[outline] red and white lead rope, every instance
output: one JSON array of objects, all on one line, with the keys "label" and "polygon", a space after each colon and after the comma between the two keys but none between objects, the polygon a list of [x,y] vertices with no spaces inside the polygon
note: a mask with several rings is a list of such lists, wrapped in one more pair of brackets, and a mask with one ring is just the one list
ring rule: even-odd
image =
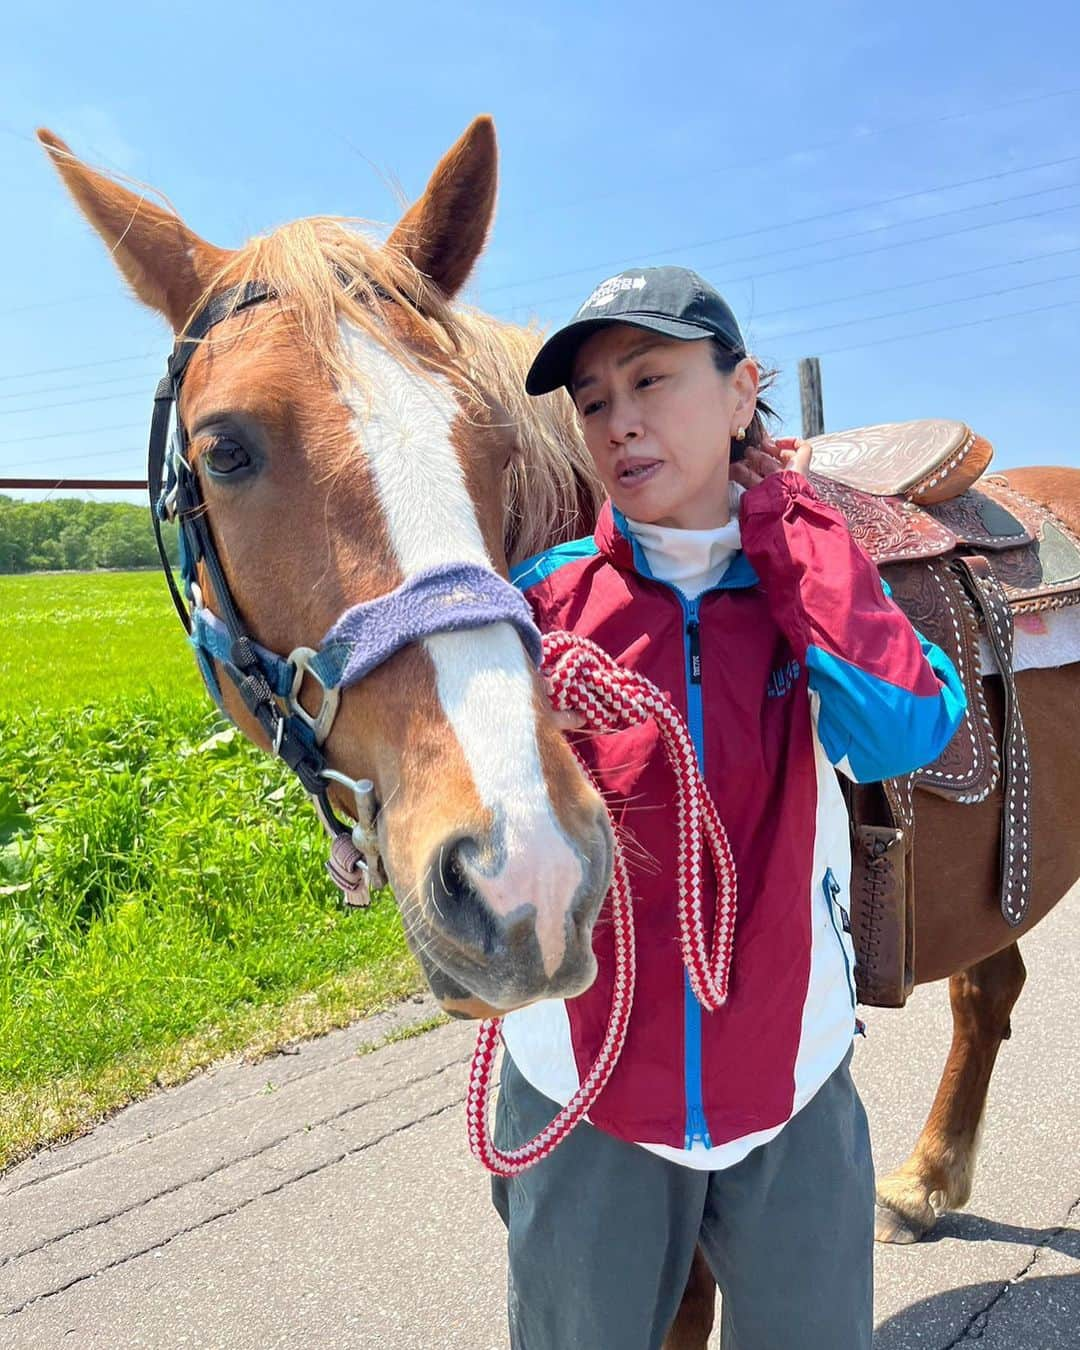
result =
[{"label": "red and white lead rope", "polygon": [[[688,729],[669,699],[643,675],[625,669],[595,643],[564,631],[543,636],[544,666],[556,710],[580,712],[589,730],[608,733],[655,719],[676,778],[676,797],[678,920],[683,959],[694,994],[705,1010],[714,1011],[725,1003],[728,991],[736,908],[736,874],[727,836],[701,775]],[[634,995],[635,957],[632,900],[625,860],[616,834],[614,843],[613,878],[609,896],[615,943],[614,993],[607,1028],[597,1059],[572,1098],[540,1134],[517,1149],[506,1152],[496,1148],[488,1130],[488,1105],[501,1019],[482,1021],[471,1065],[466,1108],[470,1150],[490,1172],[504,1176],[517,1175],[550,1153],[586,1114],[610,1078],[625,1041]],[[708,945],[702,909],[702,854],[706,845],[712,857],[717,885],[712,945]]]}]

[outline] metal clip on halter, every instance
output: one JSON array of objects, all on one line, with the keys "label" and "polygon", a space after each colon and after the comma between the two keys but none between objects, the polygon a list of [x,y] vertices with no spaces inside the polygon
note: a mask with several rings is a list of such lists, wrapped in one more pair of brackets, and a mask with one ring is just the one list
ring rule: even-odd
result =
[{"label": "metal clip on halter", "polygon": [[369,779],[355,780],[333,769],[323,768],[320,777],[345,787],[352,793],[355,822],[350,832],[331,812],[325,795],[312,798],[316,809],[326,828],[333,838],[330,860],[327,865],[332,878],[342,891],[346,905],[364,907],[370,904],[372,890],[385,886],[387,882],[380,855],[374,820],[376,808],[374,785]]}]

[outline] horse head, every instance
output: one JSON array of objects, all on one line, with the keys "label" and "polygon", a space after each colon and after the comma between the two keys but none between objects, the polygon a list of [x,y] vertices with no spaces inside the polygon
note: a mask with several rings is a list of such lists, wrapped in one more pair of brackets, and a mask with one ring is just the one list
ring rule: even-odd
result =
[{"label": "horse head", "polygon": [[[522,473],[518,427],[521,364],[508,359],[516,339],[452,305],[482,250],[495,205],[496,147],[492,122],[480,117],[442,159],[427,187],[382,244],[337,218],[302,219],[231,251],[204,242],[176,215],[79,161],[58,137],[38,133],[61,176],[139,299],[162,314],[178,338],[217,300],[260,284],[262,304],[227,306],[190,352],[177,402],[185,456],[221,569],[216,577],[203,558],[195,565],[193,594],[214,614],[231,601],[253,640],[273,653],[315,648],[343,614],[442,566],[464,564],[506,578],[508,537],[528,535],[529,522],[513,521],[513,483]],[[517,626],[499,621],[473,631],[436,632],[405,645],[344,692],[322,751],[328,766],[347,780],[371,780],[377,805],[373,826],[411,945],[435,994],[449,1011],[471,1017],[583,991],[596,974],[590,934],[610,877],[611,839],[606,813],[559,733]],[[270,737],[228,680],[207,671],[226,712],[253,741],[270,750]],[[548,507],[557,516],[584,481],[565,465]],[[354,807],[349,794],[336,783],[328,792],[337,812]],[[305,686],[295,696],[311,715],[321,690]]]}]

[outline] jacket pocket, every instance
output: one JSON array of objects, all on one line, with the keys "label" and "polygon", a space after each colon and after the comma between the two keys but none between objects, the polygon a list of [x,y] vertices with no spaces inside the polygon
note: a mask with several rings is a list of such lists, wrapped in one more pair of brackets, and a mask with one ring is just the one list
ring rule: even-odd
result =
[{"label": "jacket pocket", "polygon": [[854,977],[854,952],[851,930],[850,914],[841,901],[842,888],[836,879],[831,868],[826,869],[822,882],[822,889],[832,926],[843,956],[848,989],[852,1007],[856,1005],[856,993]]}]

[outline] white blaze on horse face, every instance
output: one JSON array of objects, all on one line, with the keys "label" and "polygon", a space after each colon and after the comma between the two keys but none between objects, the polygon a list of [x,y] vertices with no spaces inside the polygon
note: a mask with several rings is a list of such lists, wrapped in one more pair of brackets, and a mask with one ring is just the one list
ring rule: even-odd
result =
[{"label": "white blaze on horse face", "polygon": [[[423,643],[434,665],[440,702],[470,769],[480,801],[502,828],[497,872],[471,872],[470,880],[494,912],[505,917],[526,902],[536,906],[536,929],[545,970],[552,977],[564,959],[567,912],[583,880],[582,861],[565,836],[551,807],[537,742],[532,669],[518,635],[509,624],[502,623],[468,633],[434,635]],[[450,383],[443,377],[426,377],[402,367],[373,337],[342,321],[339,335],[357,379],[344,398],[353,415],[358,443],[371,468],[394,551],[405,579],[435,564],[466,562],[492,567],[450,433],[460,411]]]}]

